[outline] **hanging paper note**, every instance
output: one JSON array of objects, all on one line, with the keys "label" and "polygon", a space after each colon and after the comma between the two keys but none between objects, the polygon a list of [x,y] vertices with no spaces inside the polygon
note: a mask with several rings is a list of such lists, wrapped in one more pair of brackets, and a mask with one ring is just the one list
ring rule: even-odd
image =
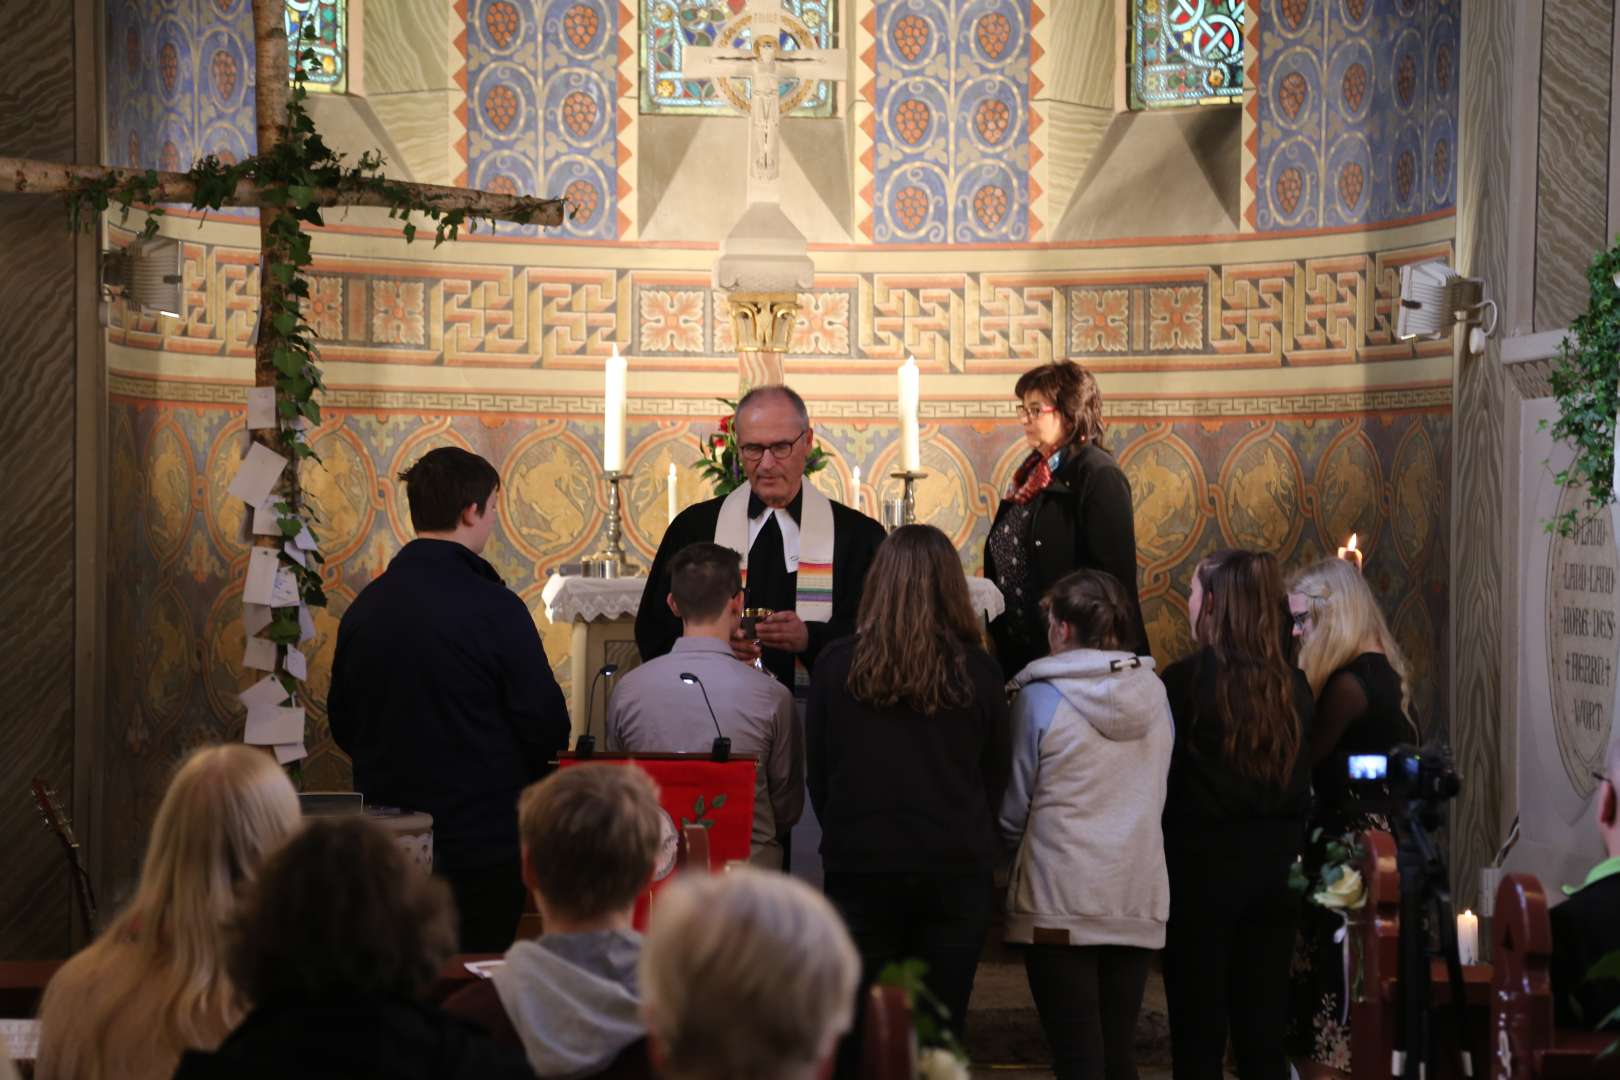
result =
[{"label": "hanging paper note", "polygon": [[257,387],[246,390],[247,406],[247,414],[246,427],[250,430],[272,429],[277,427],[276,415],[275,392],[273,387]]},{"label": "hanging paper note", "polygon": [[307,560],[306,551],[298,546],[292,541],[288,541],[283,545],[283,549],[286,555],[301,567],[307,568]]},{"label": "hanging paper note", "polygon": [[242,704],[249,710],[270,706],[280,706],[288,700],[289,695],[279,680],[273,676],[266,676],[252,686],[238,695]]},{"label": "hanging paper note", "polygon": [[274,576],[270,604],[273,608],[290,607],[300,604],[300,598],[296,575],[290,568],[282,566],[276,569]]},{"label": "hanging paper note", "polygon": [[308,676],[307,659],[304,653],[295,648],[289,647],[286,651],[284,659],[284,665],[288,674],[301,681],[306,680]]},{"label": "hanging paper note", "polygon": [[265,706],[249,709],[247,717],[243,741],[251,745],[270,745],[302,743],[304,731],[304,708]]},{"label": "hanging paper note", "polygon": [[316,634],[314,619],[307,606],[301,605],[298,610],[299,634],[299,643],[312,639]]},{"label": "hanging paper note", "polygon": [[243,591],[243,599],[246,604],[271,606],[277,576],[280,569],[277,551],[273,548],[257,547],[251,549],[246,579]]},{"label": "hanging paper note", "polygon": [[274,507],[274,500],[267,500],[253,508],[252,535],[273,536],[281,536],[281,531],[277,521],[277,513]]},{"label": "hanging paper note", "polygon": [[278,764],[284,765],[307,757],[307,752],[302,742],[297,743],[278,745],[273,748]]},{"label": "hanging paper note", "polygon": [[271,623],[273,615],[271,608],[267,604],[243,603],[243,622],[245,636],[251,637],[257,634]]},{"label": "hanging paper note", "polygon": [[305,551],[313,551],[317,549],[317,542],[307,527],[302,527],[293,542],[299,548]]},{"label": "hanging paper note", "polygon": [[276,664],[276,645],[268,640],[256,637],[249,637],[246,641],[242,663],[244,668],[265,671],[274,671]]},{"label": "hanging paper note", "polygon": [[288,459],[255,442],[241,463],[228,489],[229,494],[256,507],[267,501],[288,463]]}]

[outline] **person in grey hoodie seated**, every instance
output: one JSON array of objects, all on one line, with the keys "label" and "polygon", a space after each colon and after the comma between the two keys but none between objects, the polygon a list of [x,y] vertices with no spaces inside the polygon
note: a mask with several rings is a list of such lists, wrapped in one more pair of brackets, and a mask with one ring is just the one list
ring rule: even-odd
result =
[{"label": "person in grey hoodie seated", "polygon": [[1163,947],[1170,895],[1160,824],[1174,739],[1170,706],[1151,657],[1134,655],[1128,645],[1134,635],[1129,597],[1117,579],[1102,570],[1079,570],[1055,582],[1044,599],[1050,655],[1030,663],[1013,678],[1013,774],[999,811],[1000,832],[1017,851],[1007,893],[1006,941],[1023,945],[1028,979],[1053,1055],[1057,1080],[1083,1077],[1135,1080],[1135,1027],[1153,951]]},{"label": "person in grey hoodie seated", "polygon": [[652,879],[659,849],[664,816],[653,780],[637,766],[597,763],[567,767],[525,790],[518,807],[523,879],[535,898],[545,928],[539,939],[516,941],[490,979],[465,988],[446,1001],[445,1009],[485,1028],[500,1041],[520,1044],[538,1077],[651,1077],[637,975],[642,939],[631,927],[635,903]]}]

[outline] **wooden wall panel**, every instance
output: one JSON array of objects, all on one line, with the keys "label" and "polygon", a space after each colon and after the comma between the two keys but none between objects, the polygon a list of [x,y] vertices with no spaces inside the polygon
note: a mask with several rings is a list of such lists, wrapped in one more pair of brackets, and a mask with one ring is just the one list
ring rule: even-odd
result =
[{"label": "wooden wall panel", "polygon": [[[1500,658],[1504,521],[1501,490],[1505,390],[1498,341],[1492,340],[1484,357],[1469,357],[1459,348],[1454,375],[1454,471],[1452,516],[1451,650],[1453,678],[1451,740],[1465,785],[1455,807],[1451,840],[1452,873],[1456,906],[1478,908],[1478,873],[1500,841],[1499,817],[1503,788],[1500,746],[1502,727]],[[1508,281],[1507,216],[1512,38],[1512,16],[1508,4],[1471,5],[1464,16],[1457,233],[1458,268],[1465,274],[1485,277],[1492,284]]]},{"label": "wooden wall panel", "polygon": [[[66,230],[64,209],[55,199],[11,195],[0,199],[0,278],[6,299],[0,312],[0,522],[0,760],[0,851],[5,853],[0,878],[0,959],[64,955],[70,946],[70,885],[57,846],[31,809],[28,781],[35,774],[51,778],[71,806],[75,707],[75,594],[76,280],[78,243]],[[29,43],[0,65],[0,153],[72,160],[75,152],[75,0],[0,0],[0,39]],[[62,9],[46,16],[41,6]]]}]

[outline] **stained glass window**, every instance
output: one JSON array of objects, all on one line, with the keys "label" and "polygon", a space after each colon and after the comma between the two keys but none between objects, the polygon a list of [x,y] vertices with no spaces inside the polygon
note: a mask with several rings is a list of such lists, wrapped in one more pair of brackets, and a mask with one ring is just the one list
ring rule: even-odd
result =
[{"label": "stained glass window", "polygon": [[1132,109],[1235,102],[1243,93],[1243,40],[1246,0],[1131,0],[1132,19],[1130,96]]},{"label": "stained glass window", "polygon": [[[347,47],[346,0],[285,0],[284,19],[289,42],[289,64],[295,64],[299,51],[312,48],[317,56],[312,72],[306,67],[307,86],[312,90],[344,93],[347,87]],[[316,31],[313,43],[304,41],[302,36],[305,25],[312,25]]]},{"label": "stained glass window", "polygon": [[[734,111],[710,79],[682,77],[682,57],[685,47],[724,44],[746,48],[751,40],[744,10],[746,0],[641,0],[641,105],[643,113],[694,114]],[[799,47],[830,48],[834,44],[836,0],[782,0],[782,8],[800,21],[809,33],[797,35],[783,29],[780,48],[785,52]],[[836,99],[833,82],[821,81],[806,101],[793,111],[796,116],[833,116]],[[786,81],[781,89],[784,98],[792,93],[795,84]],[[716,41],[729,27],[728,42]]]}]

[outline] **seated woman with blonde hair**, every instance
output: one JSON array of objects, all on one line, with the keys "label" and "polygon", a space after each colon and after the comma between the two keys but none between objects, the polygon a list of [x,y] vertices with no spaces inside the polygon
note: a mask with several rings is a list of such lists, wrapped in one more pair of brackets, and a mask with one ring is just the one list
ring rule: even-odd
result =
[{"label": "seated woman with blonde hair", "polygon": [[224,963],[226,929],[237,913],[240,890],[252,882],[266,856],[299,826],[300,808],[294,787],[270,755],[242,744],[197,749],[184,760],[159,806],[135,896],[93,943],[67,962],[48,985],[41,1007],[41,1031],[36,1076],[43,1080],[170,1078],[184,1050],[216,1047],[240,1019],[244,1007]]},{"label": "seated woman with blonde hair", "polygon": [[654,1062],[664,1080],[807,1080],[828,1075],[839,1037],[849,1026],[860,964],[848,933],[828,900],[804,884],[785,875],[740,866],[723,876],[687,875],[664,890],[654,904],[640,963],[640,985]]}]

